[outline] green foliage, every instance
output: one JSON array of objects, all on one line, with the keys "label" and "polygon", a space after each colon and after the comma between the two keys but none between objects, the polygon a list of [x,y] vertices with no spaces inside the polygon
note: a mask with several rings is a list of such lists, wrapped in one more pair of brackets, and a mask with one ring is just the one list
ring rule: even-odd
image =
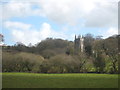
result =
[{"label": "green foliage", "polygon": [[104,72],[105,64],[106,64],[104,58],[104,56],[100,53],[96,53],[98,54],[96,58],[95,56],[95,60],[93,61],[95,68],[96,66],[96,71],[102,73]]},{"label": "green foliage", "polygon": [[84,43],[85,51],[88,56],[91,56],[92,54],[92,50],[94,39],[93,35],[88,33],[88,34],[85,35],[84,39]]},{"label": "green foliage", "polygon": [[41,54],[44,58],[48,59],[51,58],[51,57],[56,55],[56,52],[50,49],[48,49],[44,50]]},{"label": "green foliage", "polygon": [[26,72],[45,73],[73,73],[77,72],[77,73],[81,72],[85,72],[85,73],[89,72],[112,73],[118,73],[118,63],[119,58],[118,41],[119,37],[118,36],[114,37],[110,37],[106,39],[102,39],[101,36],[99,36],[95,38],[94,37],[92,34],[86,34],[84,37],[84,51],[83,53],[79,52],[80,53],[75,54],[74,43],[71,41],[64,40],[60,39],[56,39],[48,38],[42,41],[35,46],[32,46],[28,47],[21,43],[17,43],[16,45],[12,46],[4,46],[3,49],[3,72]]},{"label": "green foliage", "polygon": [[[36,55],[28,53],[22,53],[24,52],[18,53],[13,53],[3,52],[3,58],[2,56],[3,60],[3,72],[34,72],[34,67],[37,67],[38,69],[38,67],[44,60],[44,58],[38,55]],[[36,70],[35,71],[36,73]]]},{"label": "green foliage", "polygon": [[53,50],[57,48],[66,48],[67,47],[69,42],[65,40],[60,39],[56,39],[48,38],[47,39],[42,41],[38,44],[36,48],[40,51],[37,52],[39,52],[49,49]]},{"label": "green foliage", "polygon": [[88,58],[86,62],[81,69],[81,72],[88,73],[86,72],[91,72],[92,73],[96,72],[96,68],[95,68],[93,63],[92,58]]},{"label": "green foliage", "polygon": [[[71,72],[75,71],[72,69],[76,66],[74,65],[77,65],[76,61],[74,60],[72,56],[68,55],[70,56],[64,54],[60,54],[62,55],[58,55],[53,57],[49,60],[49,64],[50,63],[52,67],[50,68],[49,73],[51,71],[52,74],[53,72],[56,73],[54,72],[59,73]],[[53,70],[53,68],[54,68],[54,69]]]},{"label": "green foliage", "polygon": [[[100,58],[100,53],[103,54],[104,54],[104,58],[102,59],[101,57],[101,66],[100,64],[101,67],[105,65],[104,64],[107,64],[105,66],[105,70],[103,70],[107,73],[118,73],[118,69],[117,71],[118,68],[116,67],[118,62],[118,55],[119,57],[118,53],[119,55],[118,46],[118,38],[120,38],[116,36],[114,37],[110,37],[104,40],[103,39],[97,40],[94,42],[94,47],[93,45],[94,53],[95,60],[98,55],[98,58]],[[102,61],[103,63],[105,58],[106,59],[108,60],[104,63],[102,64]]]}]

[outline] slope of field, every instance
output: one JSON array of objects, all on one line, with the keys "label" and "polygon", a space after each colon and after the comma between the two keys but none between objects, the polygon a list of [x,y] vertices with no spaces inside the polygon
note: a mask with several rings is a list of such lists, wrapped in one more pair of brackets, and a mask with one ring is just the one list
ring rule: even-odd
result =
[{"label": "slope of field", "polygon": [[102,74],[42,74],[26,73],[4,73],[2,74],[3,80],[3,88],[117,88],[118,86],[118,75]]}]

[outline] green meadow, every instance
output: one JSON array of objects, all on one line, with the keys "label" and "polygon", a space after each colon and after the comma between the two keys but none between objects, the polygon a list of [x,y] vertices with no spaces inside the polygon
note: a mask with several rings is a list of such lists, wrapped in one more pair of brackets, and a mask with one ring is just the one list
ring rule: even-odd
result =
[{"label": "green meadow", "polygon": [[116,74],[82,74],[78,73],[70,74],[46,74],[30,73],[3,73],[2,76],[3,80],[2,78],[3,84],[3,88],[118,88],[118,75]]}]

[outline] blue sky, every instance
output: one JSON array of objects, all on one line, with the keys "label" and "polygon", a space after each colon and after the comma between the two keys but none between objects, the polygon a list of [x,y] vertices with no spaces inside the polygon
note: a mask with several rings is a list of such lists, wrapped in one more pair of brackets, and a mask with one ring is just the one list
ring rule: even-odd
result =
[{"label": "blue sky", "polygon": [[29,45],[29,43],[35,44],[48,37],[56,38],[60,38],[73,41],[74,39],[74,34],[78,35],[80,34],[84,35],[88,33],[90,33],[96,36],[98,35],[102,35],[104,39],[112,35],[117,34],[117,26],[118,14],[117,10],[118,8],[117,6],[118,0],[58,0],[38,0],[40,1],[34,0],[25,0],[27,1],[19,0],[10,0],[8,1],[6,0],[7,3],[4,3],[5,1],[0,4],[1,6],[0,12],[2,13],[0,17],[2,26],[2,34],[4,35],[5,41],[4,43],[8,45],[13,45],[17,42],[21,42],[25,44],[25,45]]}]

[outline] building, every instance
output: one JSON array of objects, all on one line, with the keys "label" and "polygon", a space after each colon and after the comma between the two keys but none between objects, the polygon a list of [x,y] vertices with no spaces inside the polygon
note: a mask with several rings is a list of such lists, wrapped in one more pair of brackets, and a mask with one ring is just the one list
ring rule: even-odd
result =
[{"label": "building", "polygon": [[0,35],[0,46],[4,46],[6,44],[3,43],[4,39],[4,37],[1,33]]},{"label": "building", "polygon": [[74,53],[77,54],[81,52],[84,52],[84,38],[81,34],[81,37],[80,34],[77,38],[75,34],[74,47]]}]

